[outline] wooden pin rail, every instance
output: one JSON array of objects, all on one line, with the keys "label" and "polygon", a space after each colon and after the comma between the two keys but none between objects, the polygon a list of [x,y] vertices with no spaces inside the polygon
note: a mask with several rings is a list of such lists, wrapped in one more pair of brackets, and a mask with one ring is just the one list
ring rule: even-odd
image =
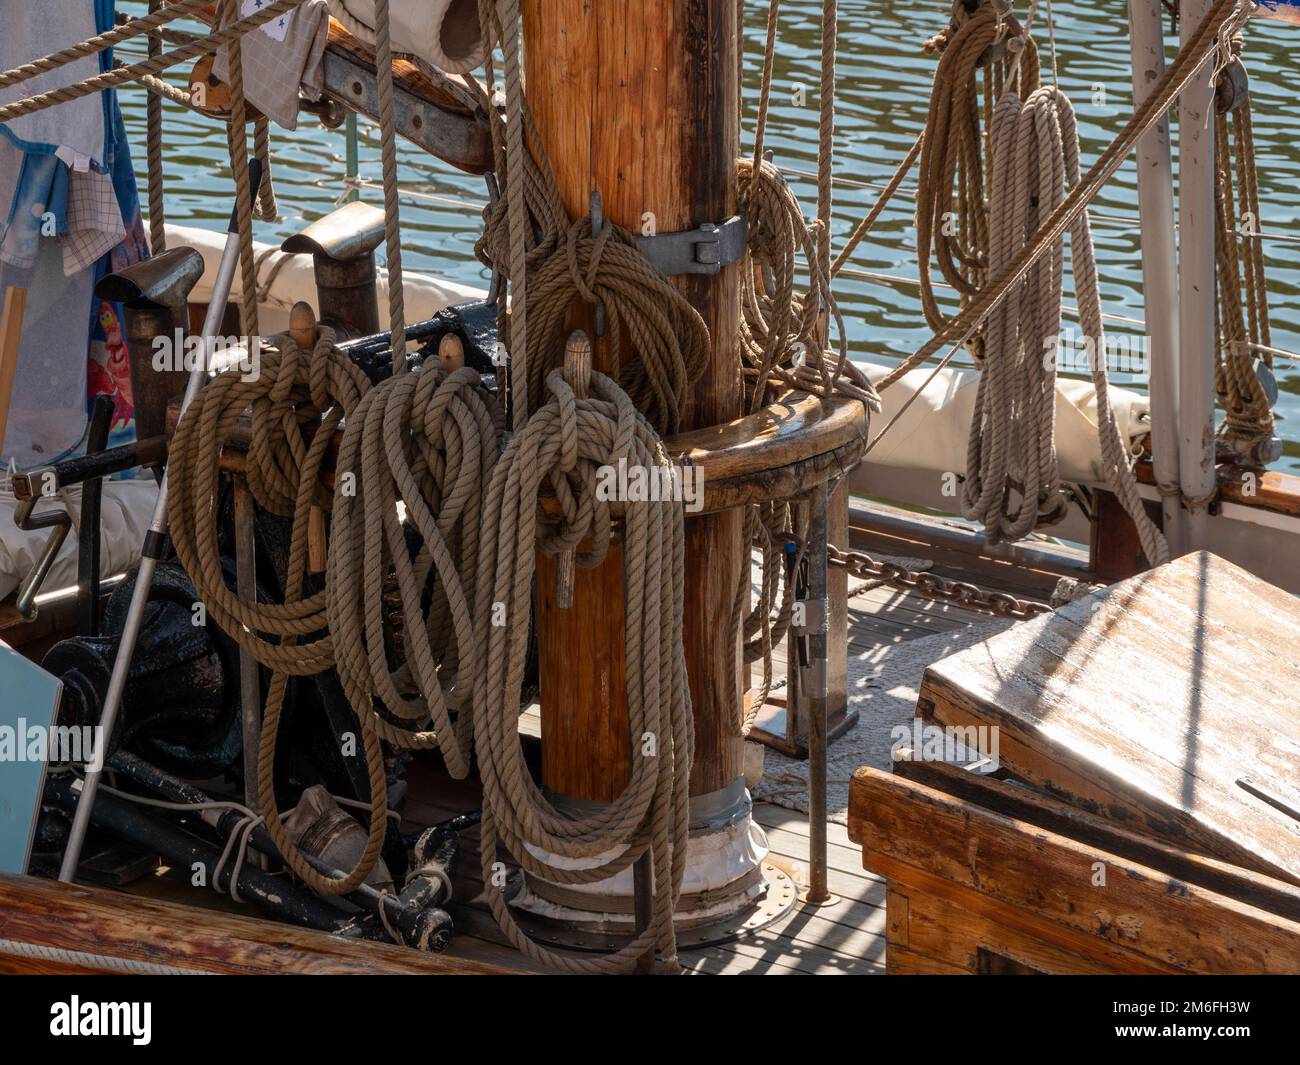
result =
[{"label": "wooden pin rail", "polygon": [[[703,486],[703,507],[698,513],[717,513],[753,503],[788,498],[842,474],[858,461],[867,441],[862,405],[858,400],[839,398],[826,401],[803,393],[790,393],[760,411],[725,424],[670,436],[663,443],[675,465],[695,468]],[[230,472],[242,473],[250,436],[249,420],[243,417],[234,424],[222,452],[221,467]],[[337,431],[323,464],[327,484],[331,482],[342,433]],[[179,417],[179,399],[168,406],[167,421],[169,437]]]}]

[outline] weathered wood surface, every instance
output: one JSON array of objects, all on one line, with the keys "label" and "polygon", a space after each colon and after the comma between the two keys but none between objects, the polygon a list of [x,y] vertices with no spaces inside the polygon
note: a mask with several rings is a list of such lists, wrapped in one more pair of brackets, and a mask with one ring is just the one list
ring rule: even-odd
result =
[{"label": "weathered wood surface", "polygon": [[[1037,942],[1064,950],[1090,963],[1116,972],[1300,973],[1300,923],[1176,878],[1162,871],[896,775],[864,767],[855,774],[850,793],[849,837],[862,847],[864,867],[888,878],[891,889],[937,898],[955,908],[954,921],[967,914]],[[891,933],[891,943],[901,938],[906,949],[916,950],[910,922],[904,932]],[[969,929],[968,943],[983,944],[981,929]]]},{"label": "weathered wood surface", "polygon": [[[225,914],[77,884],[65,884],[31,877],[0,874],[0,939],[217,974],[423,974],[492,975],[512,971],[498,966],[373,942],[346,940],[278,923]],[[0,951],[0,972],[68,971],[57,963],[31,961]]]},{"label": "weathered wood surface", "polygon": [[1300,921],[1300,887],[1218,860],[1189,852],[1128,829],[1033,790],[943,762],[899,760],[893,764],[893,773],[1009,818],[1013,818],[1159,870],[1188,883],[1192,883],[1294,921]]},{"label": "weathered wood surface", "polygon": [[1247,792],[1237,783],[1242,777],[1300,807],[1300,752],[1300,601],[1209,553],[1197,553],[1121,583],[1049,615],[1021,624],[928,668],[918,704],[924,717],[940,724],[986,724],[999,726],[1000,761],[1012,774],[1080,806],[1179,846],[1300,884],[1300,821]]},{"label": "weathered wood surface", "polygon": [[[1217,482],[1221,500],[1290,516],[1300,516],[1300,476],[1272,470],[1252,470],[1233,464],[1223,464],[1217,469]],[[1137,477],[1142,484],[1155,485],[1155,477],[1149,460],[1142,460],[1134,466]]]}]

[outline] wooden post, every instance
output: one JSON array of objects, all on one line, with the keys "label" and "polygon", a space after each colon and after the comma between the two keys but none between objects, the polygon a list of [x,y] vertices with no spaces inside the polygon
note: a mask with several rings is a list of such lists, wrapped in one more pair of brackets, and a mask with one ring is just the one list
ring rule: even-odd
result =
[{"label": "wooden post", "polygon": [[[576,218],[588,213],[590,192],[600,190],[607,219],[639,233],[650,223],[661,234],[725,220],[737,209],[734,166],[738,153],[736,6],[732,0],[673,0],[635,5],[618,0],[523,0],[527,84],[536,124],[569,214]],[[537,582],[544,784],[570,797],[608,801],[616,797],[629,774],[624,672],[622,556],[613,549],[602,568],[577,571],[572,610],[556,609],[554,562],[539,555]],[[685,646],[697,736],[691,795],[711,793],[733,784],[743,773],[743,743],[735,733],[730,691],[740,688],[740,653],[726,626],[743,557],[741,511],[687,520]],[[690,398],[682,428],[699,428],[731,420],[741,413],[741,381],[736,339],[739,316],[738,271],[733,265],[716,275],[679,278],[676,282],[707,321],[713,341],[711,366]],[[626,354],[597,339],[593,356],[595,369],[612,373]],[[590,325],[586,309],[573,315],[573,326]]]},{"label": "wooden post", "polygon": [[0,460],[5,458],[3,447],[20,349],[23,324],[25,315],[27,291],[23,288],[11,287],[4,291],[3,310],[0,314]]}]

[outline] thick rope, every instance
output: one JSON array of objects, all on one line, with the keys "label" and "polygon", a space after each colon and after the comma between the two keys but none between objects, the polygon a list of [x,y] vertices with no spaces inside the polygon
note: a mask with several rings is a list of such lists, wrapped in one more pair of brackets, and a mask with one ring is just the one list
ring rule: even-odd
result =
[{"label": "thick rope", "polygon": [[[952,346],[945,363],[972,337],[994,308],[1024,276],[1028,269],[1077,221],[1147,130],[1157,123],[1174,100],[1218,50],[1220,34],[1248,16],[1251,6],[1241,0],[1217,0],[1188,41],[1180,48],[1173,61],[1153,87],[1151,93],[1078,184],[1039,229],[1038,234],[949,321],[934,337],[875,384],[881,392],[945,347]],[[883,437],[883,432],[868,447],[872,447]],[[884,431],[897,422],[896,416]]]},{"label": "thick rope", "polygon": [[[836,393],[858,399],[872,410],[879,410],[879,399],[868,377],[848,359],[847,333],[822,263],[823,257],[814,235],[822,230],[820,223],[807,227],[800,204],[784,178],[771,162],[762,161],[756,175],[751,160],[738,162],[738,199],[749,220],[747,256],[741,266],[741,309],[740,348],[747,385],[746,410],[753,412],[767,404],[772,386],[794,388],[829,398]],[[794,291],[798,258],[802,257],[810,274],[807,292]],[[831,349],[822,323],[828,319],[835,323],[838,346]]]},{"label": "thick rope", "polygon": [[[984,355],[971,425],[962,506],[963,516],[982,523],[990,545],[1020,539],[1037,526],[1058,523],[1069,514],[1060,479],[1054,443],[1057,351],[1061,329],[1063,240],[1049,256],[1039,260],[1009,298],[996,309],[985,324]],[[1024,102],[1010,90],[997,102],[989,132],[992,196],[989,211],[990,244],[987,267],[1000,270],[1036,229],[1037,223],[1064,198],[1067,144],[1073,119],[1068,100],[1053,89],[1036,89]]]},{"label": "thick rope", "polygon": [[[819,102],[818,177],[817,219],[819,226],[817,245],[818,274],[826,281],[828,292],[831,273],[831,232],[833,197],[834,137],[837,18],[837,0],[823,0],[822,12]],[[827,322],[823,319],[819,325],[824,335],[827,331]]]},{"label": "thick rope", "polygon": [[[618,799],[589,817],[571,817],[552,806],[535,783],[524,760],[517,727],[537,545],[537,498],[544,479],[555,489],[565,515],[562,526],[541,536],[541,549],[550,553],[571,549],[590,537],[593,550],[577,555],[580,567],[601,564],[610,539],[610,508],[596,493],[596,469],[625,462],[659,474],[672,464],[654,430],[611,378],[591,373],[591,399],[577,399],[557,369],[545,381],[551,399],[536,410],[495,467],[484,504],[475,627],[486,660],[474,692],[474,732],[484,800],[481,850],[486,897],[509,942],[531,958],[565,972],[602,973],[630,970],[647,951],[656,947],[668,969],[677,969],[673,913],[683,880],[688,822],[688,782],[693,749],[692,721],[682,640],[683,510],[680,504],[629,501],[623,509],[627,699],[633,754],[630,780]],[[590,957],[549,950],[528,939],[511,916],[496,868],[498,841],[529,872],[557,884],[595,884],[631,867],[648,849],[653,859],[653,915],[650,925],[629,944],[610,956]],[[538,852],[564,859],[585,859],[578,869],[537,857]]]},{"label": "thick rope", "polygon": [[[243,84],[242,49],[237,36],[228,43],[228,58],[231,113],[227,129],[232,171],[236,185],[236,211],[241,279],[241,327],[245,336],[251,339],[259,333],[256,264],[252,224],[254,198],[250,182],[247,134],[247,108]],[[238,0],[222,0],[221,13],[222,21],[228,25],[238,19]]]},{"label": "thick rope", "polygon": [[389,0],[375,0],[375,30],[382,176],[384,199],[386,262],[389,286],[389,313],[394,375],[406,373],[406,333],[404,303],[395,123],[395,111]]},{"label": "thick rope", "polygon": [[[150,250],[153,255],[161,254],[166,248],[164,179],[163,168],[163,102],[160,94],[149,92],[146,104],[146,132],[147,196],[150,232]],[[147,44],[149,58],[156,59],[162,52],[162,42],[158,34],[150,34]],[[150,0],[149,11],[152,17],[159,13],[162,0]]]},{"label": "thick rope", "polygon": [[[354,869],[341,879],[322,876],[295,847],[282,826],[276,801],[274,773],[279,721],[290,676],[312,676],[334,665],[334,644],[328,612],[329,590],[308,588],[308,532],[312,508],[330,506],[329,494],[321,483],[322,468],[336,429],[359,405],[370,384],[364,373],[336,348],[334,332],[322,326],[315,350],[303,353],[286,334],[275,339],[279,349],[264,352],[256,380],[243,380],[238,369],[217,374],[197,395],[177,427],[169,456],[171,534],[176,553],[212,619],[272,673],[264,711],[258,762],[258,802],[268,830],[290,868],[318,894],[346,894],[365,880],[377,861],[384,839],[387,802],[386,774],[382,747],[366,713],[358,713],[370,790],[370,820],[367,844]],[[247,601],[228,586],[221,566],[217,516],[221,451],[236,422],[251,408],[251,435],[244,471],[250,491],[263,510],[292,519],[283,604]]]},{"label": "thick rope", "polygon": [[[1247,462],[1259,462],[1261,447],[1273,439],[1276,429],[1270,398],[1255,369],[1255,358],[1272,367],[1271,340],[1263,251],[1259,239],[1260,213],[1250,101],[1248,97],[1227,114],[1216,114],[1216,268],[1218,299],[1218,350],[1216,364],[1216,392],[1226,417],[1217,432],[1230,450]],[[1231,40],[1232,54],[1239,58],[1243,43],[1239,34]]]},{"label": "thick rope", "polygon": [[[439,747],[454,778],[469,774],[472,737],[469,695],[481,662],[472,619],[478,561],[481,497],[500,452],[502,417],[494,397],[483,388],[477,373],[464,367],[447,374],[428,364],[422,371],[387,379],[364,396],[348,420],[336,465],[355,481],[355,489],[335,496],[328,578],[330,624],[340,679],[349,701],[383,739],[399,747]],[[394,571],[401,616],[401,654],[396,656],[391,626],[386,625],[385,574]],[[418,535],[418,547],[412,546],[411,529]]]},{"label": "thick rope", "polygon": [[[512,405],[517,413],[531,395],[544,395],[546,375],[560,366],[569,326],[565,316],[575,301],[605,304],[611,346],[634,355],[620,367],[619,384],[660,434],[677,431],[690,389],[703,375],[709,362],[709,334],[702,317],[683,294],[650,264],[627,231],[607,221],[599,237],[592,237],[590,217],[570,220],[523,95],[517,97],[517,126],[522,142],[512,162],[509,146],[511,121],[494,114],[494,153],[498,178],[505,177],[504,195],[485,209],[484,233],[475,247],[479,258],[506,278],[512,286],[511,314],[501,320],[511,360]],[[496,34],[490,0],[481,0],[481,20],[489,39],[511,36],[504,25]],[[517,240],[522,235],[527,281],[521,298]],[[525,225],[511,224],[511,203],[517,209],[521,198],[526,209]],[[518,334],[519,309],[525,299],[525,337]]]},{"label": "thick rope", "polygon": [[[1059,240],[1050,256],[1036,262],[1015,290],[1018,299],[1002,301],[987,321],[985,353],[970,434],[967,477],[963,490],[963,515],[983,523],[990,544],[1019,539],[1037,526],[1062,521],[1069,507],[1060,482],[1055,447],[1056,365],[1061,333],[1061,283],[1065,245]],[[1038,228],[1039,217],[1056,210],[1080,179],[1078,136],[1073,109],[1065,95],[1054,87],[1037,89],[1024,101],[1008,90],[997,105],[991,129],[992,185],[990,270],[1002,270]],[[1099,443],[1104,477],[1133,521],[1148,562],[1155,566],[1169,559],[1167,541],[1146,515],[1125,443],[1111,409],[1099,286],[1088,216],[1083,211],[1071,230],[1071,262],[1097,402]]]},{"label": "thick rope", "polygon": [[[985,281],[988,262],[989,223],[987,201],[989,191],[983,161],[983,128],[990,116],[981,103],[981,90],[987,97],[993,90],[996,75],[1006,75],[1015,57],[989,62],[992,49],[1020,28],[990,4],[968,15],[961,4],[954,4],[954,21],[945,32],[927,43],[927,50],[940,51],[919,158],[916,222],[921,303],[927,323],[937,331],[948,321],[938,302],[931,271],[936,264],[945,282],[957,291],[964,305]],[[1036,49],[1029,41],[1022,91],[1029,95],[1037,86]]]}]

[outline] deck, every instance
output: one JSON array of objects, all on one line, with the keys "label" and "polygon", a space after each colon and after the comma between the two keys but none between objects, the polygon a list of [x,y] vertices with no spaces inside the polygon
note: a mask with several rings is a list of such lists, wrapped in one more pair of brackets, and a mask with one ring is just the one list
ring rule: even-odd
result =
[{"label": "deck", "polygon": [[[829,903],[814,907],[801,903],[773,925],[731,943],[683,952],[682,959],[690,973],[739,974],[881,973],[884,968],[884,883],[862,869],[861,857],[842,824],[828,824]],[[880,586],[858,588],[849,601],[849,657],[877,664],[902,644],[989,621],[989,615]],[[449,906],[458,931],[446,956],[525,970],[541,971],[506,944],[482,901],[477,829],[464,834],[453,903]],[[932,571],[945,577],[960,577],[1017,594],[1045,598],[1055,577],[1045,571],[986,560],[971,562],[919,542],[907,543],[890,534],[858,527],[856,521],[851,534],[852,545],[876,553],[933,559]],[[438,770],[421,768],[410,774],[406,830],[415,830],[480,806],[475,783],[451,781]],[[807,814],[762,801],[754,803],[754,818],[769,835],[771,861],[787,872],[802,890],[808,885],[809,829]],[[220,894],[190,889],[187,880],[160,870],[121,889],[133,894],[225,912],[249,912]],[[526,712],[521,728],[525,733],[537,727]],[[785,672],[781,653],[777,653],[776,672]]]},{"label": "deck", "polygon": [[[800,905],[768,928],[728,944],[682,952],[682,961],[692,974],[875,974],[884,972],[884,881],[862,869],[861,852],[849,841],[845,826],[831,822],[828,826],[829,903],[819,906]],[[860,589],[849,601],[849,656],[884,657],[892,646],[988,621],[990,615],[881,586]],[[476,832],[466,835],[453,914],[459,932],[448,953],[471,959],[532,968],[516,951],[503,945],[492,918],[475,901],[481,890]],[[975,577],[959,560],[916,544],[906,545],[855,527],[851,542],[868,550],[935,559],[932,571],[946,577],[968,579],[1018,595],[1046,598],[1054,575],[984,561]],[[806,814],[767,802],[755,802],[754,817],[770,838],[771,860],[791,875],[801,889],[808,887],[809,828]],[[413,783],[409,817],[430,823],[476,807],[475,792],[459,784],[460,796],[446,782],[430,787]],[[1079,556],[1068,552],[1060,557],[1077,561]],[[782,655],[776,655],[777,668],[783,672]]]}]

